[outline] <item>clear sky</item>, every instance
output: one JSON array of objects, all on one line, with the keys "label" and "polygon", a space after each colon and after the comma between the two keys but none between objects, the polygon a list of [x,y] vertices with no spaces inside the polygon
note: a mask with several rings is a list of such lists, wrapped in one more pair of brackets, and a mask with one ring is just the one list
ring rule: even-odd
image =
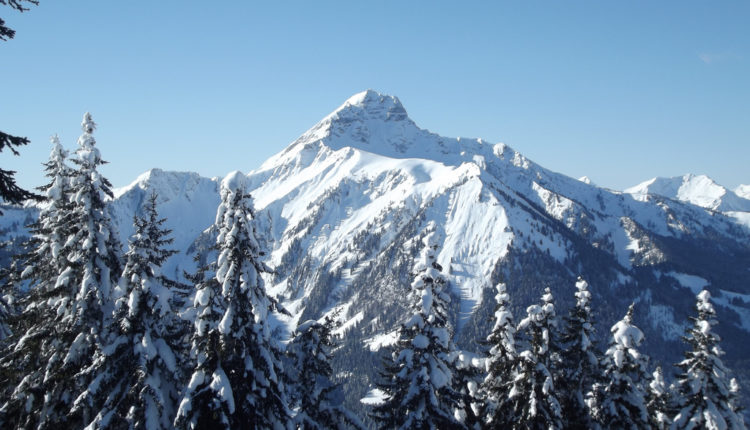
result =
[{"label": "clear sky", "polygon": [[492,142],[505,142],[543,166],[574,177],[586,175],[600,185],[620,190],[655,176],[674,176],[686,173],[707,174],[727,187],[750,183],[750,1],[445,1],[280,1],[276,2],[163,0],[156,1],[42,0],[22,15],[0,4],[0,15],[17,33],[15,40],[0,43],[0,129],[32,139],[19,158],[0,153],[0,166],[18,170],[18,183],[28,188],[44,184],[41,165],[49,153],[48,137],[57,132],[67,148],[74,149],[83,112],[91,111],[99,126],[96,137],[104,159],[111,162],[102,171],[117,186],[124,186],[152,167],[218,176],[233,170],[252,171],[356,92],[369,88],[399,97],[416,124],[445,136],[479,137]]}]

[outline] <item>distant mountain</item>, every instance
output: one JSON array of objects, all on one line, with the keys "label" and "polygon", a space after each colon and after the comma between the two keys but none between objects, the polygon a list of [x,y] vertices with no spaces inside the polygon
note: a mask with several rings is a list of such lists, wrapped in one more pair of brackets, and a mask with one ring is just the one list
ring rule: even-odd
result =
[{"label": "distant mountain", "polygon": [[741,197],[746,199],[750,199],[750,185],[739,185],[734,191],[737,195]]},{"label": "distant mountain", "polygon": [[712,210],[724,212],[750,212],[750,187],[742,186],[732,191],[718,184],[707,176],[688,174],[681,177],[663,178],[654,178],[625,190],[626,193],[641,196],[649,194],[655,194],[689,203]]},{"label": "distant mountain", "polygon": [[[505,144],[472,139],[442,137],[416,126],[397,97],[366,91],[355,95],[284,149],[248,174],[270,265],[276,272],[266,284],[293,315],[278,329],[290,331],[298,321],[317,318],[338,308],[343,342],[334,362],[339,377],[346,382],[347,398],[353,408],[363,408],[359,401],[372,386],[381,347],[393,341],[390,334],[406,316],[406,299],[414,257],[419,253],[420,239],[433,230],[443,241],[437,257],[451,286],[453,319],[459,346],[480,353],[482,340],[490,329],[495,283],[506,281],[516,318],[520,318],[529,304],[536,303],[545,287],[550,286],[563,315],[573,302],[574,282],[578,274],[589,280],[600,335],[604,341],[612,324],[623,316],[629,303],[636,302],[635,322],[647,334],[646,351],[666,366],[678,360],[685,346],[680,342],[699,289],[710,288],[718,311],[726,363],[736,371],[745,393],[750,392],[750,283],[750,232],[730,212],[750,211],[747,200],[719,186],[706,177],[687,176],[678,180],[654,179],[620,194],[543,168]],[[193,257],[205,256],[215,233],[210,229],[219,200],[216,180],[189,173],[164,172],[154,169],[118,191],[111,208],[124,239],[129,233],[132,215],[140,209],[150,191],[159,193],[159,210],[175,233],[175,248],[185,251],[168,262],[167,272],[178,276],[194,267]],[[0,223],[6,230],[14,228],[3,219]]]}]

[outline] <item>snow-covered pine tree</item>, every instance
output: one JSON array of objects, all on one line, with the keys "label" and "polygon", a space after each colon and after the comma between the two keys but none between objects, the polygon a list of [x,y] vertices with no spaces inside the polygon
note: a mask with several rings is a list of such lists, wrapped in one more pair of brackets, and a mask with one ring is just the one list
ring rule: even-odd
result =
[{"label": "snow-covered pine tree", "polygon": [[171,231],[162,227],[167,219],[159,217],[156,204],[157,196],[152,193],[144,207],[144,216],[134,216],[134,233],[130,241],[126,264],[115,292],[116,299],[111,331],[107,339],[105,348],[97,352],[91,372],[96,375],[86,391],[79,398],[100,407],[92,423],[95,428],[170,429],[175,413],[175,403],[177,399],[179,374],[174,349],[178,346],[181,325],[174,310],[173,291],[176,287],[175,283],[161,274],[161,267],[169,257],[178,252],[164,248],[174,241],[168,237]]},{"label": "snow-covered pine tree", "polygon": [[455,366],[455,372],[453,376],[453,387],[459,397],[458,407],[455,413],[468,429],[477,430],[481,428],[483,420],[482,415],[482,396],[480,392],[480,386],[483,380],[485,374],[484,361],[477,358],[472,354],[461,351],[456,351]]},{"label": "snow-covered pine tree", "polygon": [[298,428],[314,430],[337,429],[364,429],[364,425],[353,413],[340,405],[343,400],[340,385],[332,382],[331,354],[336,345],[336,341],[332,332],[335,326],[335,320],[328,315],[322,323],[313,320],[307,321],[299,325],[287,350],[294,359],[295,367],[294,401],[297,407],[297,413],[294,420]]},{"label": "snow-covered pine tree", "polygon": [[565,323],[560,340],[561,347],[559,368],[556,372],[556,387],[559,393],[563,413],[566,423],[566,427],[577,428],[590,428],[591,424],[589,418],[588,409],[585,402],[585,397],[593,385],[600,378],[599,359],[600,353],[596,350],[593,317],[590,306],[591,294],[588,290],[588,283],[579,276],[576,285],[576,303],[565,319]]},{"label": "snow-covered pine tree", "polygon": [[737,415],[740,420],[741,420],[743,425],[745,425],[744,418],[742,402],[739,384],[735,377],[730,380],[730,394],[729,398],[730,402],[730,406]]},{"label": "snow-covered pine tree", "polygon": [[[51,182],[41,188],[45,199],[36,222],[29,226],[32,237],[24,246],[30,252],[15,256],[10,268],[3,270],[4,293],[16,290],[21,283],[29,283],[29,292],[17,306],[22,312],[12,319],[19,336],[13,342],[12,348],[4,350],[1,362],[3,378],[2,383],[12,394],[4,398],[3,405],[0,409],[0,424],[9,428],[34,427],[42,399],[42,370],[51,353],[47,351],[38,352],[42,341],[49,338],[55,329],[55,299],[69,296],[68,291],[56,285],[56,281],[65,261],[65,255],[61,252],[69,227],[66,223],[70,213],[70,183],[71,169],[64,163],[68,153],[61,146],[58,137],[51,138],[52,148],[48,162],[44,163],[46,175]],[[17,267],[24,268],[22,273]]]},{"label": "snow-covered pine tree", "polygon": [[525,349],[519,354],[508,397],[510,412],[510,422],[513,428],[534,429],[559,429],[563,427],[562,411],[554,383],[552,369],[555,364],[557,346],[555,342],[556,316],[554,300],[549,288],[545,288],[541,305],[532,305],[527,308],[527,316],[519,322],[517,330],[525,339]]},{"label": "snow-covered pine tree", "polygon": [[668,430],[671,424],[672,410],[672,398],[670,388],[665,382],[662,370],[659,365],[652,374],[651,380],[648,385],[648,390],[646,398],[646,405],[649,417],[651,428],[659,430]]},{"label": "snow-covered pine tree", "polygon": [[509,297],[505,283],[500,283],[496,286],[497,292],[495,297],[496,305],[494,316],[494,326],[486,341],[490,346],[489,355],[485,362],[487,375],[481,385],[480,396],[483,402],[482,420],[486,428],[493,429],[507,428],[511,423],[509,395],[518,358],[515,339],[516,330],[509,304]]},{"label": "snow-covered pine tree", "polygon": [[[229,419],[224,413],[220,397],[213,390],[221,387],[212,386],[215,370],[219,369],[219,335],[217,327],[225,309],[221,293],[221,287],[214,277],[216,262],[212,261],[200,267],[196,273],[187,278],[195,285],[195,293],[192,308],[195,317],[189,356],[193,365],[192,372],[188,385],[182,389],[182,397],[174,423],[175,427],[184,429],[229,428]],[[219,374],[217,381],[224,375],[223,370]]]},{"label": "snow-covered pine tree", "polygon": [[[221,182],[221,202],[216,216],[218,254],[215,277],[220,291],[214,291],[210,285],[200,289],[196,295],[195,302],[199,312],[193,344],[197,365],[179,408],[176,422],[179,426],[195,428],[201,427],[202,420],[213,421],[215,426],[230,428],[288,428],[292,422],[287,404],[281,360],[281,351],[272,337],[269,319],[273,311],[282,311],[277,302],[266,294],[261,273],[271,271],[259,258],[263,255],[257,242],[251,198],[247,191],[244,174],[233,171]],[[214,317],[219,312],[218,319],[205,320],[203,315]]]},{"label": "snow-covered pine tree", "polygon": [[682,429],[698,428],[713,429],[744,429],[745,425],[741,416],[737,414],[733,405],[733,396],[729,374],[720,357],[723,353],[719,345],[720,337],[712,331],[717,322],[715,310],[710,301],[711,295],[706,289],[698,294],[696,303],[697,317],[691,317],[693,325],[682,339],[692,348],[685,352],[685,359],[676,365],[682,370],[677,381],[677,405],[678,413],[674,419],[673,428]]},{"label": "snow-covered pine tree", "polygon": [[644,336],[641,330],[632,323],[634,305],[631,304],[624,318],[611,327],[612,338],[602,360],[602,381],[595,383],[592,390],[587,398],[587,402],[593,419],[603,428],[642,429],[649,428],[649,423],[645,400],[645,391],[647,358],[639,352],[638,348],[643,340]]},{"label": "snow-covered pine tree", "polygon": [[[111,221],[106,201],[113,196],[110,182],[98,172],[98,166],[107,163],[102,160],[93,135],[96,125],[88,111],[82,121],[83,134],[79,137],[76,158],[72,160],[78,167],[73,174],[71,182],[72,205],[70,219],[70,232],[66,238],[63,250],[66,256],[65,265],[56,282],[72,289],[68,309],[63,311],[64,344],[57,352],[47,371],[60,378],[52,381],[52,391],[62,390],[59,396],[46,396],[52,403],[53,408],[64,408],[66,415],[65,421],[74,428],[89,423],[98,412],[98,406],[86,401],[76,401],[97,375],[93,373],[93,357],[97,356],[102,347],[104,331],[108,329],[112,308],[112,290],[120,276],[122,270],[120,261],[121,245],[118,239],[118,234]],[[73,397],[62,393],[72,389]],[[72,336],[68,342],[67,335]]]},{"label": "snow-covered pine tree", "polygon": [[28,281],[33,289],[44,288],[45,284],[56,278],[68,264],[66,256],[62,251],[65,247],[69,235],[73,227],[71,223],[72,212],[71,181],[74,172],[66,163],[68,153],[60,143],[59,139],[56,135],[51,138],[52,148],[48,161],[44,164],[46,175],[50,182],[38,188],[43,194],[44,198],[38,220],[29,226],[32,237],[29,243],[26,247],[31,250],[29,254],[23,256],[25,269],[21,275],[23,279]]},{"label": "snow-covered pine tree", "polygon": [[119,271],[119,244],[109,220],[104,200],[111,192],[108,181],[96,171],[102,162],[92,134],[95,126],[88,113],[82,123],[83,133],[78,141],[78,170],[74,171],[65,164],[66,154],[56,137],[52,139],[53,148],[45,168],[49,184],[41,188],[46,198],[38,221],[32,227],[31,251],[25,258],[22,280],[30,285],[30,292],[21,303],[23,309],[19,323],[23,331],[13,350],[3,358],[3,366],[13,366],[18,376],[12,395],[2,408],[6,426],[21,428],[47,428],[58,425],[83,426],[83,417],[70,414],[71,404],[78,391],[86,382],[77,372],[88,365],[94,352],[98,349],[105,303],[109,300],[109,285]]},{"label": "snow-covered pine tree", "polygon": [[454,366],[452,334],[447,312],[450,297],[446,289],[447,283],[440,273],[443,268],[436,262],[437,236],[433,231],[423,238],[424,248],[414,267],[410,296],[412,316],[398,328],[398,340],[390,356],[386,360],[378,386],[385,394],[384,402],[374,408],[372,417],[382,429],[427,429],[466,428],[453,414],[458,406],[459,398],[452,385]]}]

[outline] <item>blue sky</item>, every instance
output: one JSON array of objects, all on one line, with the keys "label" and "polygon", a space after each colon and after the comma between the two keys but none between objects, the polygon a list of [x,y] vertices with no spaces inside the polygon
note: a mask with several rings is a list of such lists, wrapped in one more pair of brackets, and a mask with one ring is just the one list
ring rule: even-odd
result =
[{"label": "blue sky", "polygon": [[655,176],[673,176],[689,173],[707,174],[729,188],[750,180],[750,1],[668,1],[400,2],[260,2],[43,0],[23,15],[0,5],[0,16],[17,31],[16,39],[0,43],[0,129],[33,139],[18,158],[0,153],[0,166],[18,170],[18,183],[28,188],[44,184],[41,167],[49,152],[48,136],[58,132],[65,146],[73,150],[83,112],[89,110],[100,126],[96,136],[104,158],[111,162],[102,170],[116,186],[124,186],[150,167],[196,172],[215,177],[236,169],[250,171],[281,149],[356,92],[369,88],[399,97],[416,124],[445,136],[480,137],[493,142],[505,142],[547,168],[575,177],[587,175],[597,184],[619,190]]}]

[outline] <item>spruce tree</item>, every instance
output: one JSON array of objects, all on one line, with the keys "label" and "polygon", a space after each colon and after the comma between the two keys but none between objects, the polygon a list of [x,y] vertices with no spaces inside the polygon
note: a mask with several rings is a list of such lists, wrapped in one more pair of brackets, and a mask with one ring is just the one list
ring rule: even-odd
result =
[{"label": "spruce tree", "polygon": [[[0,0],[0,4],[9,6],[10,8],[20,12],[24,12],[28,10],[24,3],[28,3],[38,5],[38,0]],[[6,41],[13,38],[15,35],[15,31],[12,29],[6,26],[4,20],[0,18],[0,41]],[[0,132],[0,151],[2,148],[2,140],[4,133]]]},{"label": "spruce tree", "polygon": [[555,363],[557,348],[555,341],[556,315],[553,296],[547,287],[542,297],[542,304],[527,307],[527,315],[519,324],[517,329],[519,333],[523,334],[526,341],[525,349],[519,354],[508,397],[510,412],[510,422],[513,428],[524,429],[559,429],[563,427],[562,413],[555,386],[552,370]]},{"label": "spruce tree", "polygon": [[107,347],[97,352],[91,371],[96,376],[84,394],[99,410],[93,422],[94,428],[171,429],[177,397],[179,371],[174,350],[178,345],[180,333],[180,325],[175,312],[173,292],[176,288],[175,282],[168,279],[161,274],[161,267],[169,257],[177,252],[164,248],[173,242],[168,236],[172,231],[162,227],[167,220],[159,217],[156,205],[157,195],[151,194],[144,208],[144,216],[134,216],[134,234],[131,239],[124,269],[115,293],[116,300],[111,332],[107,340]]},{"label": "spruce tree", "polygon": [[715,311],[710,301],[711,297],[709,291],[705,290],[698,294],[696,306],[697,316],[691,318],[693,325],[682,339],[691,347],[685,354],[685,359],[676,365],[682,370],[677,381],[677,391],[678,413],[675,417],[673,427],[679,429],[697,428],[720,429],[743,429],[745,426],[742,418],[737,412],[733,401],[737,395],[732,390],[729,374],[720,357],[724,354],[719,345],[720,337],[712,331],[717,322]]},{"label": "spruce tree", "polygon": [[634,305],[631,304],[624,318],[611,327],[612,338],[602,361],[603,373],[602,381],[594,384],[592,391],[586,399],[593,419],[604,428],[642,429],[649,428],[649,423],[645,400],[645,391],[647,358],[637,350],[644,338],[642,331],[632,324]]},{"label": "spruce tree", "polygon": [[566,422],[566,426],[573,428],[586,428],[591,427],[588,411],[585,401],[585,396],[600,376],[599,362],[600,358],[594,342],[595,335],[592,311],[590,307],[591,295],[588,289],[588,283],[579,277],[576,283],[576,303],[565,320],[565,325],[560,339],[561,347],[561,353],[560,367],[557,373],[556,387],[560,393],[561,406]]},{"label": "spruce tree", "polygon": [[648,385],[648,392],[646,398],[646,405],[649,417],[651,428],[661,430],[669,429],[671,424],[672,410],[672,398],[670,388],[665,382],[661,367],[659,365],[652,374],[651,380]]},{"label": "spruce tree", "polygon": [[334,319],[329,316],[321,323],[311,320],[299,325],[288,348],[295,362],[295,383],[293,387],[295,403],[297,407],[297,413],[294,418],[297,428],[301,428],[313,430],[336,429],[364,429],[363,425],[357,417],[341,405],[343,399],[340,384],[334,384],[331,380],[333,372],[330,364],[332,351],[337,345],[332,332],[335,326]]},{"label": "spruce tree", "polygon": [[262,255],[256,236],[252,203],[244,177],[240,172],[233,172],[224,179],[221,188],[221,203],[217,212],[216,224],[219,233],[217,239],[218,254],[215,277],[217,283],[204,286],[198,291],[195,301],[199,313],[193,343],[194,355],[197,360],[197,365],[179,408],[176,422],[178,426],[196,428],[205,420],[220,428],[265,428],[286,427],[292,424],[284,387],[285,377],[281,365],[281,351],[272,337],[269,321],[272,312],[281,310],[277,302],[266,294],[261,274],[271,270],[259,259]]},{"label": "spruce tree", "polygon": [[98,173],[97,168],[102,162],[92,134],[95,126],[87,112],[82,123],[83,133],[78,141],[77,159],[78,169],[74,172],[65,163],[66,154],[55,137],[50,159],[44,166],[51,183],[42,188],[46,198],[38,221],[30,228],[33,235],[30,254],[25,256],[22,280],[28,283],[30,291],[21,304],[23,311],[19,318],[23,333],[13,349],[3,359],[3,367],[12,366],[18,376],[11,397],[1,409],[7,426],[22,428],[48,428],[60,425],[83,426],[86,412],[80,408],[71,413],[72,403],[82,388],[88,385],[86,372],[94,354],[100,347],[102,321],[109,298],[110,285],[119,272],[119,244],[109,219],[104,198],[111,195],[108,181]]},{"label": "spruce tree", "polygon": [[480,429],[483,421],[482,416],[482,396],[480,392],[480,384],[482,383],[485,372],[483,360],[479,360],[473,357],[473,354],[467,353],[463,351],[456,351],[454,362],[453,388],[458,395],[459,402],[455,414],[459,421],[463,422],[468,429]]},{"label": "spruce tree", "polygon": [[372,418],[378,422],[379,428],[390,429],[437,429],[466,427],[453,414],[459,403],[459,397],[452,385],[454,374],[454,348],[447,310],[450,297],[446,289],[447,282],[440,274],[442,268],[436,261],[437,237],[435,233],[430,233],[423,240],[424,248],[414,268],[410,295],[412,316],[398,328],[398,340],[390,356],[386,361],[378,386],[386,395],[384,402],[374,408]]},{"label": "spruce tree", "polygon": [[516,330],[509,304],[509,297],[505,283],[499,283],[496,288],[497,292],[495,297],[496,305],[494,316],[494,326],[486,341],[490,346],[489,355],[485,362],[487,374],[481,386],[481,397],[484,403],[484,407],[482,412],[483,422],[486,428],[496,429],[507,428],[511,423],[509,395],[513,379],[513,373],[518,360],[515,337]]}]

